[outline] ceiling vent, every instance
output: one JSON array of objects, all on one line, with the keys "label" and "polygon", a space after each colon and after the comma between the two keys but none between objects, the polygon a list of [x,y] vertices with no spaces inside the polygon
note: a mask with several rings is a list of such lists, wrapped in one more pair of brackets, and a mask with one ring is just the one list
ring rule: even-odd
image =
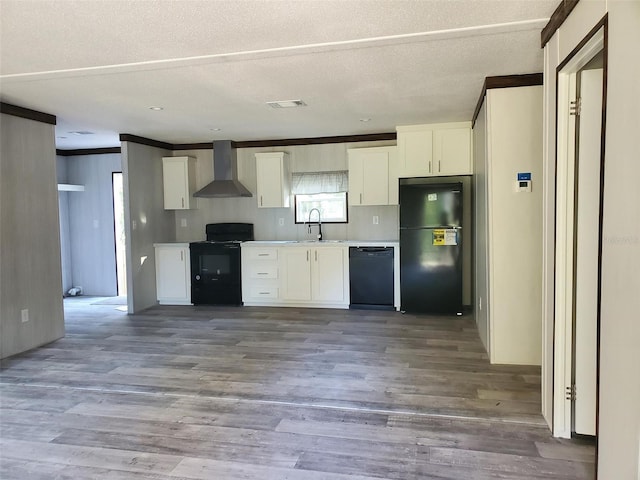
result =
[{"label": "ceiling vent", "polygon": [[293,108],[307,106],[305,102],[299,99],[297,100],[292,100],[276,101],[266,102],[270,107],[278,109],[279,108]]}]

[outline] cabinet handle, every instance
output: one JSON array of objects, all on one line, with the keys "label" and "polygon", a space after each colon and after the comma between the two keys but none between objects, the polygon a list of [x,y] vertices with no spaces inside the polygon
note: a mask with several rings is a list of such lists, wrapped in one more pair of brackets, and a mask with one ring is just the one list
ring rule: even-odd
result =
[{"label": "cabinet handle", "polygon": [[185,260],[183,258],[183,251],[182,250],[180,251],[181,257],[181,261]]},{"label": "cabinet handle", "polygon": [[318,259],[318,254],[316,249],[315,254],[315,260],[317,263]]},{"label": "cabinet handle", "polygon": [[309,260],[309,253],[308,249],[306,253],[307,255],[307,263]]},{"label": "cabinet handle", "polygon": [[360,204],[362,204],[362,193],[359,194]]},{"label": "cabinet handle", "polygon": [[182,208],[184,208],[185,204],[184,197],[182,197],[181,200]]},{"label": "cabinet handle", "polygon": [[441,170],[441,162],[439,159],[438,164],[438,171],[440,174]]},{"label": "cabinet handle", "polygon": [[431,160],[429,160],[429,173],[431,173]]},{"label": "cabinet handle", "polygon": [[258,254],[258,256],[269,256],[269,254],[265,253],[260,253],[262,254]]},{"label": "cabinet handle", "polygon": [[257,272],[258,275],[268,275],[268,272]]},{"label": "cabinet handle", "polygon": [[260,199],[260,206],[263,206],[263,198],[261,194]]}]

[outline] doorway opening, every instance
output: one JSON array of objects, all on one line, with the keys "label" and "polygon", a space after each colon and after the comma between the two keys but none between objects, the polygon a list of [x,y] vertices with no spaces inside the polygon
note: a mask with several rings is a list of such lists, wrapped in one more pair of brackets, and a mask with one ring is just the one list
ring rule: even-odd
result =
[{"label": "doorway opening", "polygon": [[555,294],[553,428],[554,435],[560,437],[577,437],[595,440],[597,449],[598,419],[600,303],[604,166],[604,153],[607,62],[605,18],[557,68],[557,135],[555,229]]},{"label": "doorway opening", "polygon": [[113,201],[114,223],[115,250],[117,286],[117,296],[122,297],[127,295],[126,256],[125,251],[126,240],[124,212],[124,199],[123,176],[122,172],[112,172]]}]

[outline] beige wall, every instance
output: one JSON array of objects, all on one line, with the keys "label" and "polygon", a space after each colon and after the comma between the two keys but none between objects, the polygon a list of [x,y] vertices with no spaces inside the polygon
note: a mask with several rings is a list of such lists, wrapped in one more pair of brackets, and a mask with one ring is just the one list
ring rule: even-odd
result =
[{"label": "beige wall", "polygon": [[489,263],[488,212],[487,147],[486,102],[483,103],[473,128],[474,168],[473,186],[474,192],[474,274],[475,282],[474,286],[475,298],[473,306],[475,319],[479,335],[484,346],[489,353],[491,347],[489,343],[489,288],[488,271]]},{"label": "beige wall", "polygon": [[[4,358],[50,342],[64,336],[64,322],[62,300],[62,282],[54,133],[53,125],[2,114],[0,122],[1,137],[0,150],[0,331],[1,344],[0,357]],[[28,310],[29,321],[22,323],[21,317],[21,310]]]},{"label": "beige wall", "polygon": [[[476,152],[476,220],[478,227],[476,265],[477,293],[482,296],[483,310],[479,309],[480,298],[476,302],[477,321],[482,337],[488,331],[488,339],[482,338],[488,344],[491,363],[541,365],[541,309],[542,249],[540,240],[542,229],[542,86],[515,87],[487,90],[485,101],[486,117],[479,117],[474,137]],[[532,176],[532,193],[515,193],[515,184],[518,172],[529,172]],[[480,144],[481,130],[486,130],[486,147]]]},{"label": "beige wall", "polygon": [[127,239],[126,245],[128,310],[130,314],[157,304],[155,276],[155,254],[153,243],[175,242],[175,220],[173,212],[163,210],[162,156],[170,156],[170,151],[129,142],[122,142],[122,166],[124,185],[125,231]]},{"label": "beige wall", "polygon": [[[637,317],[640,310],[640,218],[638,211],[640,196],[636,181],[640,175],[640,61],[637,50],[640,43],[640,2],[619,0],[582,0],[545,49],[545,78],[555,77],[556,66],[599,21],[608,12],[608,78],[606,119],[604,204],[601,288],[600,373],[598,479],[639,479],[640,475],[640,383],[637,371],[640,361],[640,322]],[[555,167],[555,85],[549,84],[545,96],[546,156],[545,160],[547,173]],[[552,213],[554,191],[547,189],[545,193],[546,214]],[[553,319],[547,314],[545,342],[549,342]],[[547,227],[545,241],[547,247],[551,242],[551,232]],[[553,298],[546,296],[545,312]],[[546,363],[553,345],[547,345]],[[547,275],[552,275],[554,270],[547,270]]]}]

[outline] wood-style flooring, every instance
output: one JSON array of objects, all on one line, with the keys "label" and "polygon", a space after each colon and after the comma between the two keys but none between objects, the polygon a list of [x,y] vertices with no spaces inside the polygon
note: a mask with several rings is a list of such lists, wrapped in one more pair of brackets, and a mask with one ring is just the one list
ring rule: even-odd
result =
[{"label": "wood-style flooring", "polygon": [[131,479],[136,480],[221,479],[301,480],[446,479],[474,480],[495,479],[593,479],[594,448],[586,442],[553,439],[540,414],[540,368],[490,365],[471,316],[455,317],[419,316],[389,312],[270,308],[154,307],[138,315],[127,315],[111,306],[89,305],[90,299],[65,300],[66,338],[3,361],[0,376],[0,479]]}]

